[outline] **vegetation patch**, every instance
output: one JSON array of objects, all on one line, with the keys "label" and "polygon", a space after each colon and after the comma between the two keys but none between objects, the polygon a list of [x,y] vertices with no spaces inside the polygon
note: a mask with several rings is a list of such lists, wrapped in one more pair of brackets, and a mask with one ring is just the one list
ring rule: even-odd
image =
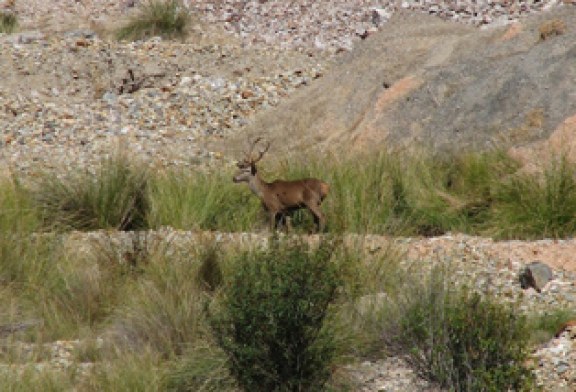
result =
[{"label": "vegetation patch", "polygon": [[186,36],[186,29],[190,22],[190,16],[180,0],[147,0],[142,2],[139,11],[122,27],[116,33],[117,38],[121,40],[134,40],[145,39],[157,36],[161,36],[165,38],[180,38]]},{"label": "vegetation patch", "polygon": [[321,390],[331,376],[330,368],[336,354],[338,340],[328,324],[330,307],[337,299],[339,287],[344,284],[338,265],[333,259],[334,245],[330,243],[323,243],[314,251],[302,244],[282,244],[274,240],[268,250],[242,255],[236,259],[235,270],[222,290],[222,297],[215,306],[211,308],[209,321],[218,345],[226,354],[230,371],[242,389],[252,391],[275,391]]},{"label": "vegetation patch", "polygon": [[148,209],[148,172],[145,168],[133,166],[126,157],[119,156],[103,160],[95,173],[84,170],[73,171],[62,176],[52,173],[42,175],[31,191],[45,228],[61,230],[88,230],[107,229],[132,230],[146,227],[146,216]]},{"label": "vegetation patch", "polygon": [[419,374],[450,390],[483,391],[499,391],[503,390],[532,391],[535,387],[535,376],[526,365],[529,355],[530,332],[526,319],[513,306],[505,305],[462,288],[454,289],[444,272],[433,271],[427,283],[412,285],[399,297],[394,299],[386,310],[388,317],[382,334],[386,346],[393,354],[405,356]]},{"label": "vegetation patch", "polygon": [[4,12],[0,11],[0,33],[5,33],[9,34],[15,32],[18,26],[18,22],[16,14],[13,12]]},{"label": "vegetation patch", "polygon": [[547,40],[547,39],[564,34],[566,31],[566,26],[563,20],[557,19],[552,19],[554,20],[549,20],[541,24],[538,29],[539,33],[539,37],[541,41]]}]

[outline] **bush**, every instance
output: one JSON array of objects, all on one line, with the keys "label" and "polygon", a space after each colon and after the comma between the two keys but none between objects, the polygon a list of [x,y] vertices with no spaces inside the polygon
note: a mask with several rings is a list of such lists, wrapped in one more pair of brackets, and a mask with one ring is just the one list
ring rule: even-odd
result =
[{"label": "bush", "polygon": [[117,39],[128,39],[135,40],[149,38],[155,36],[161,36],[166,38],[181,37],[185,36],[185,30],[190,20],[189,15],[179,0],[149,0],[142,3],[140,11],[137,15],[133,16],[127,24],[118,30],[117,35]]},{"label": "bush", "polygon": [[451,390],[462,391],[530,391],[535,386],[533,373],[523,364],[528,360],[530,335],[525,318],[512,308],[461,288],[452,290],[448,289],[448,278],[435,270],[432,275],[430,283],[406,294],[406,297],[398,302],[396,310],[390,318],[383,333],[385,344],[391,352],[398,355],[407,355],[407,360],[422,376]]},{"label": "bush", "polygon": [[330,376],[330,368],[336,353],[335,336],[327,323],[330,307],[337,297],[337,290],[343,284],[338,264],[332,259],[335,244],[326,242],[314,251],[302,244],[287,244],[275,239],[268,250],[241,255],[237,260],[236,269],[223,289],[222,296],[214,311],[209,311],[209,321],[218,344],[228,357],[230,372],[245,391],[310,391],[321,390]]},{"label": "bush", "polygon": [[47,228],[87,230],[106,229],[133,230],[146,227],[146,218],[148,207],[148,174],[146,170],[139,169],[130,164],[125,157],[115,157],[104,160],[95,174],[79,170],[62,177],[52,173],[45,174],[36,185],[33,191],[33,197]]}]

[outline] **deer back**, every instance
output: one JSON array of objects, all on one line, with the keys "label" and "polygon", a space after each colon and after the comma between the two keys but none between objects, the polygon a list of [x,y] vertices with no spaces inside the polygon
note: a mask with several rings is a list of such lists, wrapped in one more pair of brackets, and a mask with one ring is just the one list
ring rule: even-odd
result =
[{"label": "deer back", "polygon": [[265,200],[266,205],[267,203],[277,204],[277,209],[285,209],[299,207],[311,204],[319,205],[329,192],[329,186],[322,181],[314,178],[306,178],[308,179],[292,180],[294,181],[278,180],[274,181],[268,185],[269,192],[266,193],[270,200]]}]

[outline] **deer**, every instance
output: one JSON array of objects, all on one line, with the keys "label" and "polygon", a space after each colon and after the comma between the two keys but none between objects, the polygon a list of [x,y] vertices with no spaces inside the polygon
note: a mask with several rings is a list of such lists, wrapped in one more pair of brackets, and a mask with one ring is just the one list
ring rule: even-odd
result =
[{"label": "deer", "polygon": [[312,215],[318,232],[323,232],[325,225],[325,217],[321,210],[321,204],[328,194],[330,187],[327,183],[315,178],[309,178],[294,180],[276,180],[268,183],[260,177],[256,164],[261,160],[270,147],[270,142],[267,142],[265,147],[257,152],[256,156],[253,156],[254,148],[263,139],[259,136],[251,144],[243,159],[237,162],[238,171],[233,178],[234,183],[246,182],[251,190],[261,201],[263,207],[269,215],[270,228],[273,232],[283,224],[288,228],[286,218],[294,211],[306,208]]}]

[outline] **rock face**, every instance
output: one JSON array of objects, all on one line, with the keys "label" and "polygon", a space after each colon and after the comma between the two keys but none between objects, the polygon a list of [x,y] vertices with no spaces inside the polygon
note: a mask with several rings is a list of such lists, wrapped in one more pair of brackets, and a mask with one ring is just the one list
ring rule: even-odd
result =
[{"label": "rock face", "polygon": [[[560,7],[554,11],[542,13],[513,24],[489,29],[478,29],[428,16],[398,13],[378,32],[371,35],[342,57],[330,73],[273,110],[262,113],[249,128],[250,133],[267,134],[288,143],[286,148],[316,146],[323,148],[352,145],[358,149],[392,147],[420,144],[442,150],[454,147],[486,148],[495,145],[518,145],[547,138],[558,125],[576,113],[576,25],[569,22],[576,19],[576,8]],[[556,20],[566,28],[559,34],[540,39],[539,27],[551,20]]]}]

